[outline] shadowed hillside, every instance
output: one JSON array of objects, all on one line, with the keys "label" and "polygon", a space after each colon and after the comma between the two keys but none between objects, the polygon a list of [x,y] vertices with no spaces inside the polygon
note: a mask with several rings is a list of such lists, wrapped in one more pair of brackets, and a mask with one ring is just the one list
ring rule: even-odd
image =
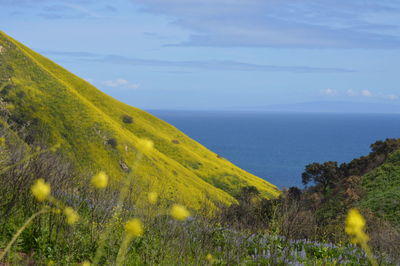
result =
[{"label": "shadowed hillside", "polygon": [[[236,201],[233,196],[244,186],[254,186],[267,198],[275,197],[280,193],[275,186],[237,167],[188,137],[174,127],[145,112],[122,103],[103,93],[88,83],[44,57],[0,32],[0,94],[11,112],[10,120],[20,125],[29,124],[29,133],[24,140],[28,143],[49,146],[59,144],[61,152],[71,159],[77,169],[90,174],[103,170],[115,180],[134,171],[135,182],[145,190],[158,192],[166,198],[176,200],[194,209],[200,209],[206,203],[213,205],[217,202],[228,204]],[[154,152],[146,154],[142,139],[151,140],[154,144]],[[137,165],[138,153],[145,155]]]}]

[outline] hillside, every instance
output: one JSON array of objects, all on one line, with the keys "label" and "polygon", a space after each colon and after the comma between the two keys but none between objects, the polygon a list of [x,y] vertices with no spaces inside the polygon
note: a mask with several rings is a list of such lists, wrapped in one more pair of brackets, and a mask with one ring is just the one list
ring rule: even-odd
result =
[{"label": "hillside", "polygon": [[[0,31],[0,96],[7,102],[13,121],[21,125],[29,123],[31,133],[25,140],[29,143],[44,143],[47,147],[61,143],[60,151],[68,157],[82,173],[93,174],[101,170],[105,171],[114,181],[133,171],[136,184],[143,187],[143,191],[155,191],[169,199],[178,201],[194,209],[199,209],[207,202],[212,205],[217,202],[228,204],[236,201],[232,195],[236,194],[243,186],[255,186],[267,199],[279,195],[278,189],[273,185],[237,167],[225,159],[210,151],[169,124],[143,111],[120,102],[103,93],[87,82],[69,72],[53,62],[21,44]],[[154,142],[154,148],[150,153],[146,153],[140,143],[140,139],[148,139]],[[136,164],[138,156],[143,153],[143,158]]]},{"label": "hillside", "polygon": [[397,225],[398,227],[400,224],[400,149],[391,154],[383,164],[365,175],[363,179],[362,185],[364,192],[364,194],[360,202],[360,207],[371,209],[376,215]]}]

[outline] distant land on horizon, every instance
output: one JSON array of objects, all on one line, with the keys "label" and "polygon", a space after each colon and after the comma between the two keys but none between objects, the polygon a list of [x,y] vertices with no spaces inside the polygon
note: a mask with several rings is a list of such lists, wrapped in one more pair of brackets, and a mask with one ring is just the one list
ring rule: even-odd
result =
[{"label": "distant land on horizon", "polygon": [[379,113],[396,114],[400,114],[400,104],[392,104],[375,102],[362,102],[340,101],[316,101],[312,102],[308,102],[289,104],[279,104],[262,106],[254,107],[238,107],[244,111],[260,111],[283,112],[301,112],[324,113]]}]

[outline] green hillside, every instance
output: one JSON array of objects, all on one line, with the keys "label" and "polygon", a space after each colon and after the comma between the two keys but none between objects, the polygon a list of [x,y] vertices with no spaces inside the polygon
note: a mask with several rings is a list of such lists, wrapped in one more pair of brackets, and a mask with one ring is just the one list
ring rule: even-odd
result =
[{"label": "green hillside", "polygon": [[361,200],[360,205],[364,208],[369,208],[377,215],[397,225],[400,225],[400,150],[395,151],[397,152],[392,153],[382,165],[365,175],[363,179],[362,185],[365,194]]},{"label": "green hillside", "polygon": [[[93,174],[101,170],[107,172],[112,178],[117,179],[131,171],[134,172],[136,183],[143,187],[145,191],[157,191],[166,198],[176,200],[194,209],[199,209],[207,202],[213,204],[218,201],[227,204],[235,202],[233,195],[245,186],[254,186],[267,198],[275,197],[280,193],[275,186],[237,167],[190,138],[171,125],[143,111],[120,102],[103,93],[87,82],[71,73],[53,62],[0,32],[0,81],[1,97],[7,102],[14,121],[21,124],[28,123],[36,131],[25,141],[32,142],[45,142],[48,146],[60,143],[62,152],[75,163],[77,169],[84,173]],[[144,152],[139,139],[148,139],[154,142],[154,149],[149,153]],[[143,151],[145,155],[136,166],[135,161]]]}]

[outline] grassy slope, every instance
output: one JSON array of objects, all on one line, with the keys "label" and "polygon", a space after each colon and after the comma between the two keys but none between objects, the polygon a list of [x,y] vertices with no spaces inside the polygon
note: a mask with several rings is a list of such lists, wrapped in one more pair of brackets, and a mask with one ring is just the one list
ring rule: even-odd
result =
[{"label": "grassy slope", "polygon": [[[42,137],[51,144],[61,143],[63,151],[78,164],[78,168],[94,173],[102,169],[115,178],[125,175],[120,166],[121,161],[135,169],[136,182],[148,190],[157,191],[169,198],[179,201],[195,209],[200,209],[204,201],[230,203],[235,201],[231,195],[243,186],[255,186],[267,197],[276,197],[279,193],[276,187],[265,181],[240,169],[188,137],[174,127],[145,112],[122,103],[103,93],[90,84],[76,76],[44,57],[0,32],[0,44],[3,48],[0,57],[0,87],[5,98],[13,104],[13,113],[27,121],[36,121],[36,126],[41,128],[46,135]],[[134,166],[138,152],[142,149],[137,144],[139,138],[150,138],[155,144],[155,149],[151,154],[147,154],[138,165]],[[125,124],[121,119],[124,114],[134,118],[134,124]],[[106,145],[105,140],[115,138],[118,144],[116,148]],[[180,144],[174,144],[171,140],[178,140]]]},{"label": "grassy slope", "polygon": [[371,209],[374,213],[395,224],[400,225],[400,150],[398,150],[389,156],[389,157],[384,164],[365,175],[363,179],[363,186],[365,194],[360,203],[362,207]]}]

